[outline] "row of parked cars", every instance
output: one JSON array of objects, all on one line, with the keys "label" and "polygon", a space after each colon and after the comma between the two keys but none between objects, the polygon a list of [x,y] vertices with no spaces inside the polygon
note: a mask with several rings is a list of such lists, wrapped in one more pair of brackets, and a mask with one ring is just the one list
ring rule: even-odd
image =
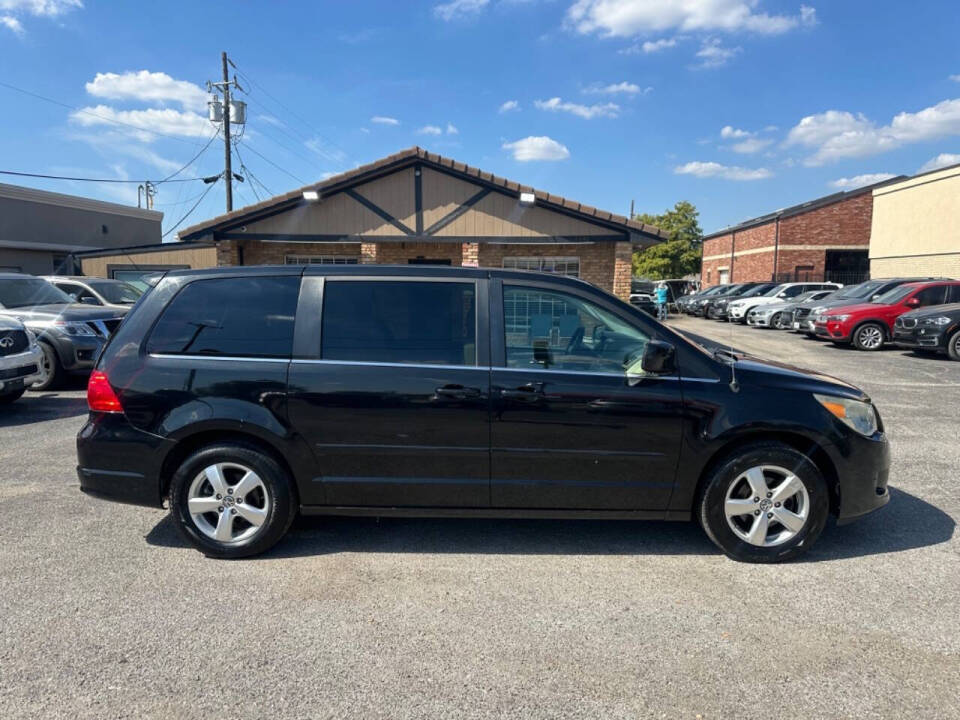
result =
[{"label": "row of parked cars", "polygon": [[0,273],[0,405],[14,402],[28,389],[47,390],[56,388],[69,374],[83,374],[89,372],[107,339],[142,293],[138,288],[122,281],[96,278],[51,276],[39,277],[17,273]]},{"label": "row of parked cars", "polygon": [[831,282],[798,282],[792,283],[754,282],[716,286],[679,298],[678,307],[681,312],[710,319],[743,323],[751,326],[794,331],[866,351],[875,351],[890,343],[917,351],[945,353],[955,360],[960,360],[960,281],[941,278],[905,278],[874,279],[846,287]]}]

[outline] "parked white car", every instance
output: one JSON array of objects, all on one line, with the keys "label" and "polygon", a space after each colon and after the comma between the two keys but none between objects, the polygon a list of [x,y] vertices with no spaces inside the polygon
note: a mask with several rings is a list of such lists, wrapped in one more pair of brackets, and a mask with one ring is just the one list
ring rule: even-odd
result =
[{"label": "parked white car", "polygon": [[126,282],[118,280],[83,276],[44,276],[43,278],[71,297],[74,302],[93,306],[126,311],[136,302],[143,293],[140,289]]},{"label": "parked white car", "polygon": [[30,385],[40,380],[43,357],[43,353],[37,342],[35,335],[18,320],[0,316],[0,405],[9,404],[19,399]]},{"label": "parked white car", "polygon": [[763,295],[736,300],[732,300],[727,306],[728,320],[735,322],[745,322],[750,310],[766,304],[788,301],[806,292],[817,290],[836,290],[841,288],[843,284],[824,282],[797,282],[795,283],[783,283],[773,288]]}]

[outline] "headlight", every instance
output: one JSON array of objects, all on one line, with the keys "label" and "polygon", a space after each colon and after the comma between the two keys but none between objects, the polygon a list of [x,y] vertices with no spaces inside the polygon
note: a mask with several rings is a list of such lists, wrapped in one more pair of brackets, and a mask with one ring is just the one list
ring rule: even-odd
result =
[{"label": "headlight", "polygon": [[926,325],[939,326],[947,325],[951,322],[951,318],[944,316],[939,316],[939,317],[923,319],[920,324]]},{"label": "headlight", "polygon": [[841,315],[832,315],[827,317],[826,320],[828,322],[843,322],[850,318],[850,314],[845,314]]},{"label": "headlight", "polygon": [[874,406],[870,403],[836,396],[813,394],[816,400],[833,415],[849,427],[861,434],[868,437],[872,436],[878,429],[877,416]]},{"label": "headlight", "polygon": [[40,330],[53,329],[58,330],[70,336],[96,336],[96,334],[86,323],[80,322],[74,322],[59,320],[45,320],[41,321],[31,321],[29,324],[30,328]]},{"label": "headlight", "polygon": [[819,306],[814,308],[810,311],[810,314],[817,315],[818,315],[824,312],[824,311],[828,308]]}]

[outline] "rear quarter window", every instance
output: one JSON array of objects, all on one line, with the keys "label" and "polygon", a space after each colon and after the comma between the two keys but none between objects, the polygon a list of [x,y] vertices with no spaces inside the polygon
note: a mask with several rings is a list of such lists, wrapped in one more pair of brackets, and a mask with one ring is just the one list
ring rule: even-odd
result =
[{"label": "rear quarter window", "polygon": [[181,290],[166,307],[151,334],[147,346],[148,353],[282,358],[291,356],[300,277],[238,277],[194,281]]}]

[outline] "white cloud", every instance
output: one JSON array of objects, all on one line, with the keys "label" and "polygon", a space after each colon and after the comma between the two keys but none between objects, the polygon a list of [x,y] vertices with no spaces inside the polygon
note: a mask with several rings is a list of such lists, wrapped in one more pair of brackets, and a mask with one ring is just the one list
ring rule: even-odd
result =
[{"label": "white cloud", "polygon": [[598,33],[610,37],[629,37],[637,34],[674,31],[683,32],[731,32],[746,31],[770,35],[781,34],[797,28],[817,24],[815,8],[801,5],[799,15],[774,15],[756,11],[760,0],[578,0],[569,7],[566,16],[567,25],[584,34]]},{"label": "white cloud", "polygon": [[740,181],[748,181],[766,179],[772,177],[773,173],[765,168],[758,168],[754,169],[735,166],[727,166],[714,162],[692,161],[674,168],[674,173],[680,175],[691,175],[702,178],[718,177],[729,180]]},{"label": "white cloud", "polygon": [[450,2],[439,4],[433,7],[433,11],[435,16],[445,21],[450,21],[477,14],[488,5],[489,0],[451,0]]},{"label": "white cloud", "polygon": [[738,139],[751,137],[754,133],[740,129],[732,128],[734,127],[728,125],[722,128],[720,134],[721,138],[726,139]]},{"label": "white cloud", "polygon": [[22,36],[25,32],[22,24],[18,19],[10,15],[0,16],[0,25],[4,26],[16,34]]},{"label": "white cloud", "polygon": [[847,178],[847,177],[840,178],[829,183],[830,186],[837,189],[846,190],[854,189],[888,180],[896,176],[890,173],[870,173]]},{"label": "white cloud", "polygon": [[459,134],[458,128],[452,124],[453,123],[448,122],[446,128],[446,134],[451,135],[455,135]]},{"label": "white cloud", "polygon": [[761,151],[772,145],[774,141],[768,138],[759,138],[751,137],[736,143],[730,146],[733,151],[742,154],[753,154]]},{"label": "white cloud", "polygon": [[621,108],[615,103],[594,104],[589,106],[575,103],[562,101],[558,96],[547,100],[538,100],[533,103],[538,109],[553,112],[566,112],[585,119],[592,119],[598,117],[616,118]]},{"label": "white cloud", "polygon": [[498,113],[505,113],[519,110],[520,108],[519,102],[515,100],[508,100],[502,104],[499,108]]},{"label": "white cloud", "polygon": [[256,116],[256,119],[271,125],[278,127],[286,127],[286,124],[277,118],[271,115],[267,114],[260,114]]},{"label": "white cloud", "polygon": [[719,39],[713,38],[704,41],[695,56],[701,61],[694,66],[695,69],[710,69],[724,66],[728,61],[742,51],[741,47],[724,47]]},{"label": "white cloud", "polygon": [[19,36],[23,36],[26,32],[20,17],[34,17],[55,18],[69,11],[83,7],[82,0],[0,0],[0,24]]},{"label": "white cloud", "polygon": [[145,102],[161,103],[170,101],[178,103],[185,108],[204,110],[207,102],[207,93],[196,84],[182,80],[176,80],[165,73],[142,70],[137,72],[113,73],[97,73],[93,81],[85,84],[87,93],[96,97],[118,100],[137,100]]},{"label": "white cloud", "polygon": [[[106,126],[120,132],[125,132],[144,142],[151,142],[157,138],[156,133],[187,137],[208,138],[211,133],[211,125],[206,117],[193,112],[153,108],[142,110],[119,110],[103,105],[78,109],[70,113],[70,120],[83,127]],[[120,126],[134,126],[128,129]]]},{"label": "white cloud", "polygon": [[432,125],[427,125],[420,128],[416,131],[417,134],[438,136],[443,134],[443,130],[441,127]]},{"label": "white cloud", "polygon": [[371,123],[387,125],[396,126],[400,124],[399,120],[395,118],[386,116],[374,116],[369,119]]},{"label": "white cloud", "polygon": [[566,146],[546,136],[530,136],[519,140],[502,144],[503,149],[510,150],[515,160],[523,162],[532,161],[555,161],[564,160],[570,157],[570,153]]},{"label": "white cloud", "polygon": [[927,162],[920,168],[918,172],[926,172],[946,167],[953,165],[960,164],[960,154],[942,153]]},{"label": "white cloud", "polygon": [[960,82],[960,74],[954,74],[949,76],[949,80],[956,82]]},{"label": "white cloud", "polygon": [[624,81],[619,83],[611,84],[605,86],[597,84],[584,89],[584,92],[590,94],[604,94],[609,95],[616,94],[639,95],[645,95],[652,92],[653,88],[648,86],[643,88],[634,83]]},{"label": "white cloud", "polygon": [[653,41],[644,41],[641,47],[644,54],[651,54],[659,52],[666,49],[675,47],[677,43],[677,38],[664,38]]},{"label": "white cloud", "polygon": [[960,134],[960,99],[950,99],[914,113],[902,112],[893,117],[888,125],[880,127],[860,113],[856,115],[845,111],[832,110],[805,117],[789,132],[785,144],[812,148],[816,151],[804,161],[807,166],[817,166],[843,158],[871,156],[897,148],[905,144],[929,141]]},{"label": "white cloud", "polygon": [[343,163],[347,158],[346,153],[334,147],[330,146],[328,142],[321,137],[317,136],[313,136],[304,142],[305,147],[321,158],[329,162],[339,164]]}]

